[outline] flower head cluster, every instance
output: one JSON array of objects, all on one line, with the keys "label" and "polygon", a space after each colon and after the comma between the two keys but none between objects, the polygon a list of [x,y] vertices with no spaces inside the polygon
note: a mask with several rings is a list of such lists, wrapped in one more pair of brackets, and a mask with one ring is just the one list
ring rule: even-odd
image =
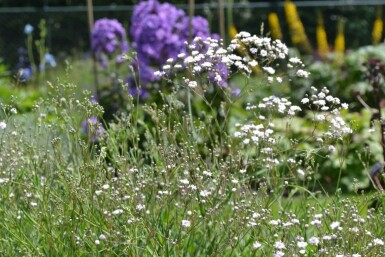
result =
[{"label": "flower head cluster", "polygon": [[190,31],[190,19],[183,10],[179,9],[168,3],[161,4],[156,0],[150,0],[139,3],[135,8],[131,20],[132,25],[130,32],[133,39],[133,46],[137,53],[138,60],[137,66],[139,66],[141,79],[144,84],[158,79],[153,74],[154,70],[151,68],[165,64],[168,59],[172,58],[176,58],[179,53],[186,52],[186,46],[184,42],[197,36],[205,38],[210,35],[209,28],[207,20],[201,17],[193,17]]},{"label": "flower head cluster", "polygon": [[[210,37],[206,38],[202,38],[198,37],[194,39],[194,44],[189,45],[189,53],[181,52],[176,60],[172,59],[162,69],[154,74],[160,77],[173,75],[181,71],[188,71],[194,78],[201,75],[208,73],[210,81],[222,86],[227,86],[226,81],[232,72],[232,67],[237,72],[242,72],[248,75],[252,73],[257,67],[262,67],[261,72],[267,75],[268,82],[273,82],[274,80],[279,83],[283,82],[283,78],[278,76],[274,77],[276,70],[274,66],[278,60],[283,60],[288,58],[288,48],[279,40],[272,41],[270,38],[264,37],[252,36],[246,32],[239,32],[231,42],[230,46],[225,48],[222,42],[218,39]],[[292,58],[288,60],[288,68],[293,69],[298,77],[306,77],[309,75],[306,71],[302,70],[303,64],[298,58]],[[189,79],[185,81],[185,85],[191,88],[202,85],[201,81]]]},{"label": "flower head cluster", "polygon": [[106,67],[108,64],[108,60],[111,55],[116,54],[117,56],[117,61],[121,61],[121,54],[127,53],[129,46],[126,37],[126,33],[124,28],[121,23],[114,19],[103,18],[95,21],[94,28],[92,34],[92,51],[95,53],[98,60],[103,67]]},{"label": "flower head cluster", "polygon": [[28,56],[28,52],[26,48],[21,47],[17,50],[18,56],[18,62],[16,66],[17,70],[17,75],[18,79],[22,82],[29,82],[31,79],[33,75],[33,69]]},{"label": "flower head cluster", "polygon": [[315,115],[315,122],[320,123],[324,123],[328,124],[328,131],[324,133],[323,137],[330,138],[340,138],[345,135],[351,134],[352,130],[349,126],[343,119],[340,115],[340,110],[344,109],[348,109],[348,104],[344,103],[341,103],[340,99],[329,94],[330,93],[328,89],[324,87],[320,92],[317,88],[311,87],[312,93],[310,96],[306,95],[301,101],[302,104],[306,105],[312,109],[318,111]]},{"label": "flower head cluster", "polygon": [[100,138],[104,137],[106,133],[102,123],[99,120],[96,116],[94,116],[82,122],[82,127],[84,135],[85,134],[89,137],[89,141],[92,142],[97,142]]}]

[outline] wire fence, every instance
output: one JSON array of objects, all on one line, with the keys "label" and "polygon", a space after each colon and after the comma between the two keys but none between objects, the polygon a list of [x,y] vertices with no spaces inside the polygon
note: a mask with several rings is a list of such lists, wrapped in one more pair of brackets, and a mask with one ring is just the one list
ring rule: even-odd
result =
[{"label": "wire fence", "polygon": [[[0,8],[0,52],[0,56],[11,68],[17,61],[17,49],[26,45],[26,37],[23,33],[24,26],[29,23],[35,27],[33,34],[35,39],[39,37],[38,24],[41,19],[45,19],[47,26],[47,46],[54,55],[60,58],[65,55],[82,54],[89,52],[90,44],[86,6],[78,6],[56,7],[44,6],[39,8],[34,7]],[[324,17],[330,45],[332,44],[336,33],[336,21],[339,16],[346,17],[345,33],[348,39],[346,43],[348,48],[354,48],[371,43],[371,35],[372,25],[376,15],[375,6],[385,4],[385,0],[352,0],[348,1],[295,1],[310,40],[315,44],[316,12],[321,11]],[[266,2],[235,3],[231,6],[234,17],[234,23],[239,30],[245,30],[259,35],[262,23],[267,24],[267,16],[270,10],[275,10],[278,14],[286,42],[290,41],[285,23],[285,15],[283,9],[283,1],[264,1]],[[132,5],[111,5],[109,6],[93,6],[95,19],[106,17],[118,19],[129,32],[130,20],[133,9]],[[195,5],[195,14],[205,16],[209,21],[213,32],[219,32],[217,4],[211,3]],[[179,5],[180,8],[187,9],[189,5]],[[225,4],[225,8],[230,7]],[[267,33],[268,28],[264,28]]]}]

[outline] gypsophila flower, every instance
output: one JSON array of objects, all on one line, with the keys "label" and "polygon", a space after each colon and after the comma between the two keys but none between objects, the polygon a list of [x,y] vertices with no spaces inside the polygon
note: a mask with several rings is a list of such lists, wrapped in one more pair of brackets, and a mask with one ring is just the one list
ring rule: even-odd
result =
[{"label": "gypsophila flower", "polygon": [[330,225],[330,228],[333,230],[339,227],[340,226],[340,222],[334,221],[336,222],[332,222]]},{"label": "gypsophila flower", "polygon": [[260,243],[257,241],[253,243],[253,249],[258,249],[262,246],[261,243]]},{"label": "gypsophila flower", "polygon": [[297,242],[297,246],[300,248],[306,248],[308,244],[306,243],[308,242],[301,241],[299,242]]},{"label": "gypsophila flower", "polygon": [[318,237],[314,237],[314,236],[310,238],[308,242],[310,243],[308,244],[317,245],[319,244],[319,238]]},{"label": "gypsophila flower", "polygon": [[7,126],[7,124],[3,121],[1,121],[0,124],[0,129],[5,129]]},{"label": "gypsophila flower", "polygon": [[286,248],[283,242],[281,241],[277,241],[276,243],[275,241],[274,247],[278,249],[285,249]]},{"label": "gypsophila flower", "polygon": [[274,257],[283,257],[284,255],[284,253],[280,251],[276,251],[278,252],[274,253]]},{"label": "gypsophila flower", "polygon": [[375,238],[373,241],[374,245],[379,245],[383,246],[384,245],[384,241],[378,238]]},{"label": "gypsophila flower", "polygon": [[191,222],[188,220],[182,220],[182,226],[185,227],[190,227],[191,226]]},{"label": "gypsophila flower", "polygon": [[122,209],[119,209],[115,210],[111,213],[114,215],[118,215],[123,213],[123,210]]}]

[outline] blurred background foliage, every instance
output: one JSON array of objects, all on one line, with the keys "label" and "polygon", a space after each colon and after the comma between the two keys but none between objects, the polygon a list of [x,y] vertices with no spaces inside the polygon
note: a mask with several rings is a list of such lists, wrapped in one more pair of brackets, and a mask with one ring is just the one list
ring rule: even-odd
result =
[{"label": "blurred background foliage", "polygon": [[[17,51],[18,45],[24,45],[23,28],[28,23],[36,26],[43,17],[47,22],[47,45],[55,55],[73,54],[75,52],[86,52],[89,48],[89,33],[86,9],[86,1],[74,0],[32,0],[28,1],[22,0],[13,1],[7,0],[0,0],[0,22],[4,25],[0,26],[0,54],[4,59],[6,63],[14,64],[16,60],[13,53]],[[346,49],[352,49],[372,43],[372,28],[376,15],[376,6],[359,5],[355,6],[343,6],[315,7],[297,7],[300,18],[305,26],[305,31],[312,46],[316,45],[316,39],[317,15],[322,14],[324,25],[329,41],[331,45],[337,33],[337,20],[342,17],[345,24],[345,34],[350,38],[346,42]],[[290,36],[286,21],[284,10],[282,6],[283,1],[259,1],[236,0],[223,2],[232,5],[232,22],[239,31],[243,30],[256,34],[260,34],[262,24],[264,24],[264,31],[268,33],[268,16],[270,12],[275,12],[278,16],[279,23],[282,29],[283,41],[290,45]],[[130,19],[133,7],[138,1],[117,0],[112,2],[104,0],[93,0],[95,19],[106,17],[118,19],[128,29],[130,25]],[[213,32],[219,32],[217,0],[204,1],[195,0],[196,7],[195,13],[208,19]],[[187,9],[187,1],[170,0],[160,2],[169,2]],[[255,4],[267,3],[267,5],[259,6]],[[225,9],[226,14],[230,13]]]}]

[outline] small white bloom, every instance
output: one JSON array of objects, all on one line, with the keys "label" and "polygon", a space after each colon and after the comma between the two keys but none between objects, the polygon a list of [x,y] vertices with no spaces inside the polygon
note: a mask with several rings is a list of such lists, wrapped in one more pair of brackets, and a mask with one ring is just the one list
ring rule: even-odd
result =
[{"label": "small white bloom", "polygon": [[180,180],[181,183],[185,185],[188,185],[189,183],[189,181],[187,179],[184,179]]},{"label": "small white bloom", "polygon": [[333,230],[339,227],[340,226],[340,222],[334,221],[336,222],[332,222],[330,226],[331,229]]},{"label": "small white bloom", "polygon": [[0,124],[0,129],[5,129],[7,125],[4,121],[1,121]]},{"label": "small white bloom", "polygon": [[206,190],[202,190],[200,193],[200,196],[205,197],[209,196],[210,194],[210,192]]},{"label": "small white bloom", "polygon": [[275,241],[274,247],[278,249],[285,249],[285,246],[283,242],[281,241],[277,241],[276,243]]},{"label": "small white bloom", "polygon": [[95,240],[95,244],[98,245],[100,244],[100,242],[97,238],[97,240]]},{"label": "small white bloom", "polygon": [[122,209],[119,209],[115,210],[111,213],[114,215],[118,215],[123,213],[123,210]]},{"label": "small white bloom", "polygon": [[145,207],[145,205],[139,204],[135,207],[137,208],[135,209],[139,211],[144,209]]},{"label": "small white bloom", "polygon": [[258,62],[254,60],[252,61],[250,61],[249,64],[251,67],[254,67],[258,65]]},{"label": "small white bloom", "polygon": [[311,237],[309,240],[309,243],[313,245],[318,245],[319,243],[319,238],[315,237]]},{"label": "small white bloom", "polygon": [[191,226],[191,222],[188,220],[182,220],[182,226],[185,227],[190,227]]},{"label": "small white bloom", "polygon": [[384,241],[378,238],[375,238],[373,241],[374,245],[379,245],[383,246],[384,245]]},{"label": "small white bloom", "polygon": [[300,248],[306,248],[307,244],[308,246],[307,242],[297,242],[297,246]]},{"label": "small white bloom", "polygon": [[192,88],[196,88],[198,84],[197,83],[196,81],[189,81],[188,86],[188,87]]},{"label": "small white bloom", "polygon": [[309,72],[304,71],[304,70],[301,69],[297,71],[296,74],[298,77],[307,78],[309,76]]},{"label": "small white bloom", "polygon": [[257,249],[261,247],[261,243],[260,243],[257,241],[253,243],[253,249]]}]

